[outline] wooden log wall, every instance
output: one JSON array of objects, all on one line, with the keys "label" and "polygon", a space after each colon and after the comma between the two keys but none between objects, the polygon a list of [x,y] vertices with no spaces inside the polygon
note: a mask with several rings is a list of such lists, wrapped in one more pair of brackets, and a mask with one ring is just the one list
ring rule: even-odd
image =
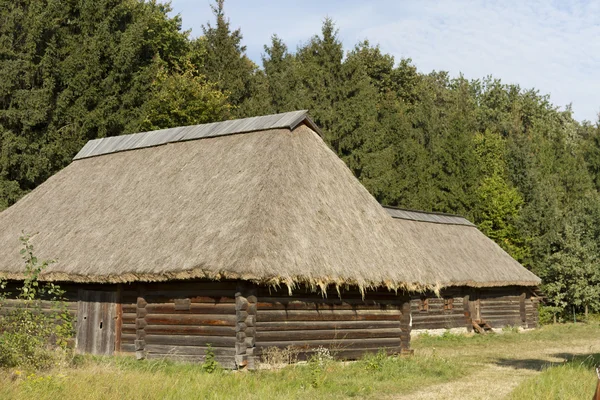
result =
[{"label": "wooden log wall", "polygon": [[154,283],[123,285],[121,302],[122,312],[122,321],[120,351],[135,353],[138,358],[169,358],[187,361],[204,361],[208,345],[212,346],[216,361],[226,368],[235,368],[236,342],[236,333],[238,317],[236,313],[236,297],[237,284],[233,282],[190,281],[189,282]]},{"label": "wooden log wall", "polygon": [[256,320],[255,354],[259,358],[266,349],[273,347],[283,349],[290,347],[299,352],[299,359],[306,359],[320,346],[327,348],[339,359],[358,359],[366,352],[376,352],[383,348],[389,353],[409,352],[410,347],[410,308],[408,296],[384,290],[367,292],[364,301],[358,289],[341,291],[341,300],[336,291],[329,291],[326,298],[321,295],[305,289],[295,289],[291,297],[286,289],[277,290],[259,287]]},{"label": "wooden log wall", "polygon": [[526,328],[537,328],[539,323],[538,318],[539,317],[538,310],[540,298],[537,296],[530,290],[525,290],[525,306]]},{"label": "wooden log wall", "polygon": [[479,297],[481,318],[490,324],[492,328],[501,328],[507,326],[517,326],[526,327],[526,319],[524,306],[526,298],[524,288],[510,287],[501,287],[497,288],[485,288],[479,289]]},{"label": "wooden log wall", "polygon": [[256,364],[255,351],[255,347],[257,304],[257,290],[255,286],[247,283],[242,282],[237,285],[238,287],[235,295],[236,305],[236,341],[235,345],[236,353],[235,360],[238,368],[243,368],[254,369]]},{"label": "wooden log wall", "polygon": [[[471,322],[467,323],[467,318],[465,315],[465,304],[468,304],[468,297],[465,296],[460,288],[451,288],[444,290],[440,293],[441,297],[437,297],[434,293],[417,294],[411,295],[412,329],[416,330],[425,329],[446,329],[467,327]],[[423,310],[423,303],[426,299],[426,306]]]},{"label": "wooden log wall", "polygon": [[[468,331],[472,330],[471,319],[483,319],[493,327],[498,329],[508,326],[519,326],[525,328],[534,328],[538,326],[538,306],[539,300],[529,288],[513,287],[485,288],[476,289],[470,288],[451,288],[443,290],[438,298],[433,293],[417,294],[411,294],[412,329],[448,329],[465,327]],[[452,308],[448,309],[448,299],[452,299]],[[423,306],[426,299],[426,307]]]}]

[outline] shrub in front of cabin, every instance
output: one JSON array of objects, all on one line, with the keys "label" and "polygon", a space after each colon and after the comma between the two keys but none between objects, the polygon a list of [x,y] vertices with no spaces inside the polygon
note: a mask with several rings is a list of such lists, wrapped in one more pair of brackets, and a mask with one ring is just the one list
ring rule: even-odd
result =
[{"label": "shrub in front of cabin", "polygon": [[[72,317],[68,311],[64,298],[64,291],[57,285],[50,283],[43,283],[39,281],[39,274],[54,261],[40,261],[33,255],[33,245],[29,242],[30,237],[26,235],[20,238],[23,244],[21,255],[25,264],[24,280],[21,287],[17,289],[16,296],[18,301],[7,304],[5,295],[0,300],[0,307],[4,308],[0,322],[0,367],[10,368],[19,367],[29,369],[46,369],[66,361],[71,353],[68,344],[74,333]],[[7,284],[1,281],[0,288],[5,289]]]}]

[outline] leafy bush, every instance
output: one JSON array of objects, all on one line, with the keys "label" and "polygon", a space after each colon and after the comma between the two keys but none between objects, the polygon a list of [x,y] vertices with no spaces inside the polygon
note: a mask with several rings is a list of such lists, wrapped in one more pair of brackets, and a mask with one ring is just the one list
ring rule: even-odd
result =
[{"label": "leafy bush", "polygon": [[538,309],[539,321],[540,325],[547,325],[551,324],[555,322],[564,322],[564,319],[562,315],[563,311],[563,308],[555,306],[548,306],[540,305]]},{"label": "leafy bush", "polygon": [[[26,235],[20,238],[23,244],[21,254],[25,264],[24,280],[17,297],[20,301],[0,321],[0,367],[21,367],[35,369],[45,369],[65,360],[71,353],[68,347],[68,342],[74,333],[72,318],[64,301],[64,291],[57,285],[50,283],[42,284],[39,280],[39,274],[53,262],[45,261],[39,262],[33,253],[33,246],[29,241],[30,237]],[[42,308],[43,300],[49,302],[50,308]],[[5,281],[0,287],[6,287]]]},{"label": "leafy bush", "polygon": [[207,344],[207,347],[205,359],[201,367],[203,372],[210,373],[212,373],[218,370],[220,366],[219,365],[215,358],[215,354],[211,344]]}]

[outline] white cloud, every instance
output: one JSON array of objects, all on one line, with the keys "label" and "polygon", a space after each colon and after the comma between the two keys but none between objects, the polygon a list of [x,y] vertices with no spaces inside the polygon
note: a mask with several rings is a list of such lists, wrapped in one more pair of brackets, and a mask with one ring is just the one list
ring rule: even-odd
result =
[{"label": "white cloud", "polygon": [[[263,46],[269,42],[271,34],[276,33],[285,40],[292,49],[320,31],[322,21],[325,16],[332,16],[340,29],[340,34],[346,48],[351,49],[357,41],[367,38],[373,43],[380,43],[383,51],[393,54],[397,58],[410,57],[421,71],[446,70],[455,76],[462,72],[467,78],[480,78],[491,74],[507,83],[516,83],[525,88],[535,87],[543,93],[549,93],[553,102],[561,106],[573,102],[576,119],[595,120],[600,107],[600,75],[597,71],[600,66],[600,3],[581,1],[558,2],[509,0],[500,2],[459,0],[403,1],[382,0],[374,2],[306,0],[302,2],[257,0],[251,1],[227,0],[226,11],[233,26],[242,28],[249,55],[258,62]],[[182,14],[184,26],[199,34],[201,24],[212,18],[208,1],[173,0],[173,8]]]}]

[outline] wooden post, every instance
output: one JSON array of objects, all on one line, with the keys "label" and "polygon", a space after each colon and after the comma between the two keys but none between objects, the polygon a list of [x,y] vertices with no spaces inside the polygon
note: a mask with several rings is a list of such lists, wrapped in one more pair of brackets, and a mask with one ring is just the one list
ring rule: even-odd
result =
[{"label": "wooden post", "polygon": [[522,293],[520,297],[520,310],[521,326],[525,328],[527,328],[526,307],[526,300],[527,296],[525,292],[522,292]]},{"label": "wooden post", "polygon": [[236,343],[235,348],[236,352],[235,359],[236,364],[239,369],[255,369],[255,357],[254,353],[255,345],[255,330],[257,307],[256,286],[245,282],[240,282],[235,295],[236,303]]},{"label": "wooden post", "polygon": [[472,332],[473,328],[472,321],[472,317],[470,303],[470,298],[469,294],[468,294],[464,296],[463,301],[463,308],[465,319],[465,327],[466,325],[467,332]]},{"label": "wooden post", "polygon": [[145,289],[141,282],[138,286],[138,294],[136,308],[136,333],[135,348],[136,358],[139,360],[145,358],[145,328],[147,324],[145,318],[147,314],[147,310],[145,308],[147,304],[145,297]]},{"label": "wooden post", "polygon": [[123,314],[122,307],[122,284],[118,284],[117,287],[116,313],[116,317],[115,348],[115,352],[121,352],[122,330],[122,323],[123,325],[122,318]]},{"label": "wooden post", "polygon": [[400,341],[401,354],[412,354],[413,352],[410,348],[410,344],[412,325],[411,304],[409,296],[403,296],[403,302],[401,308],[402,314],[400,318],[400,325],[401,335],[400,334],[401,343]]}]

